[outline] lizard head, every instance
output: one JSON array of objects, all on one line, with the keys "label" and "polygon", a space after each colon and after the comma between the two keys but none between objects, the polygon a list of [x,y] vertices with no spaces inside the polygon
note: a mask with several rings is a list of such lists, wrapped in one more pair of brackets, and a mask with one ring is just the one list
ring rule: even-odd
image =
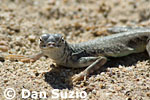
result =
[{"label": "lizard head", "polygon": [[44,50],[53,49],[57,49],[63,47],[65,43],[65,40],[64,40],[62,35],[60,34],[43,34],[40,38],[40,48]]}]

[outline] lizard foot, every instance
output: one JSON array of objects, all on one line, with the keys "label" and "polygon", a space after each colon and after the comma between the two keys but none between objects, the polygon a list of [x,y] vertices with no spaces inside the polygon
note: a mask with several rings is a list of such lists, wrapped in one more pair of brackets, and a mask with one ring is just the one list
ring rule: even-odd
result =
[{"label": "lizard foot", "polygon": [[20,60],[20,61],[28,63],[30,62],[34,62],[38,59],[36,57],[32,56],[28,56],[24,58]]},{"label": "lizard foot", "polygon": [[87,74],[84,72],[82,72],[72,77],[72,81],[74,82],[82,80],[86,80]]},{"label": "lizard foot", "polygon": [[6,59],[13,60],[17,60],[23,62],[34,62],[34,58],[32,61],[32,58],[26,56],[20,55],[11,54],[8,54],[4,55],[5,60]]},{"label": "lizard foot", "polygon": [[20,60],[23,62],[34,62],[40,58],[42,55],[43,57],[43,53],[39,52],[41,53],[35,54],[37,55],[32,55],[28,56],[23,59]]},{"label": "lizard foot", "polygon": [[26,58],[22,59],[19,61],[28,63],[31,62],[35,62],[36,60],[29,58]]}]

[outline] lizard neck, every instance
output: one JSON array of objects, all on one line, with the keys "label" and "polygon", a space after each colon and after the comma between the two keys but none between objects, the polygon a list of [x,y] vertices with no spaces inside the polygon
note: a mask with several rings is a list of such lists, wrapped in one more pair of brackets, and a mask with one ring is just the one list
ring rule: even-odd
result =
[{"label": "lizard neck", "polygon": [[43,54],[47,56],[53,60],[54,60],[55,63],[59,65],[66,65],[69,55],[71,55],[72,51],[71,48],[67,42],[65,41],[64,45],[56,49],[52,49],[46,50],[43,51]]}]

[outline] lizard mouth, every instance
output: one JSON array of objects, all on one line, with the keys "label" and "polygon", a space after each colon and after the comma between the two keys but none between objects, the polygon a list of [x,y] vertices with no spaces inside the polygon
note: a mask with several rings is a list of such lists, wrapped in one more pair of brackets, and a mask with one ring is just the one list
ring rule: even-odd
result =
[{"label": "lizard mouth", "polygon": [[51,42],[50,41],[47,45],[43,44],[40,44],[40,48],[43,49],[56,48],[57,48],[59,47],[55,44],[57,43]]}]

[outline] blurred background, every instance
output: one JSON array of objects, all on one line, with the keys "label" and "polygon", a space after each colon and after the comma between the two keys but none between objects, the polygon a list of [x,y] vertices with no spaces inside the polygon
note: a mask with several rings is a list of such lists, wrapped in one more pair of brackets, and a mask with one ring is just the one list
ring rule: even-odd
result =
[{"label": "blurred background", "polygon": [[[36,53],[40,51],[38,46],[39,36],[45,33],[60,33],[64,35],[67,41],[71,43],[77,43],[82,41],[86,41],[94,38],[98,36],[105,36],[111,34],[106,32],[106,28],[117,26],[130,26],[134,27],[138,26],[149,27],[150,25],[150,0],[0,0],[0,41],[3,41],[3,46],[5,43],[5,47],[1,47],[1,52],[6,52],[14,54],[30,55]],[[60,71],[57,75],[55,70],[52,76],[50,73],[42,75],[43,72],[47,72],[51,70],[50,66],[51,60],[45,58],[41,58],[40,60],[34,63],[26,64],[19,62],[12,62],[10,61],[0,62],[0,98],[4,99],[2,95],[4,89],[9,86],[15,88],[20,95],[21,88],[27,88],[27,89],[40,91],[41,90],[48,91],[55,88],[68,89],[69,82],[64,74],[71,75],[70,69],[62,69],[63,73]],[[107,82],[113,87],[115,87],[115,82],[117,83],[121,78],[118,77],[117,81],[109,82],[110,79],[104,78],[108,76],[104,72],[101,77],[103,80],[99,79],[96,83],[96,78],[89,83],[70,86],[74,89],[80,89],[88,91],[88,98],[92,100],[102,98],[105,100],[126,100],[148,100],[150,96],[150,92],[148,92],[149,89],[142,90],[141,88],[136,88],[139,86],[133,80],[138,78],[134,76],[131,84],[127,85],[125,80],[132,81],[127,79],[131,77],[127,75],[125,79],[119,88],[109,90]],[[98,90],[94,90],[97,92],[92,92],[93,89],[100,89],[104,89],[97,93]],[[143,62],[140,66],[146,66],[147,62]],[[93,77],[101,78],[100,75],[94,76]],[[145,87],[149,87],[150,85],[146,83]],[[132,85],[135,84],[138,86],[137,87]],[[47,96],[51,96],[50,92]],[[16,98],[20,98],[19,94]],[[111,90],[110,94],[107,92]],[[148,69],[142,69],[146,71]],[[72,72],[76,74],[76,71]],[[58,80],[54,79],[58,77]],[[89,85],[93,83],[95,85]],[[113,79],[110,75],[109,77]],[[139,99],[143,97],[144,99]],[[137,96],[134,94],[138,94]]]}]

